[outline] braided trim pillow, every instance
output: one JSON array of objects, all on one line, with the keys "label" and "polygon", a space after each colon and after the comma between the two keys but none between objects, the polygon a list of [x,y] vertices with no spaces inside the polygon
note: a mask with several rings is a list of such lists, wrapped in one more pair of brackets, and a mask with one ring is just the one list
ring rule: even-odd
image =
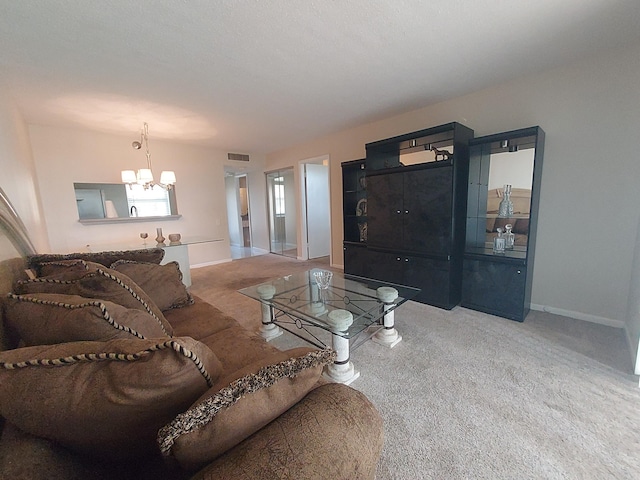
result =
[{"label": "braided trim pillow", "polygon": [[[115,301],[125,306],[131,308],[141,307],[157,321],[165,335],[172,336],[173,330],[160,310],[143,290],[124,274],[79,259],[76,263],[83,266],[86,272],[79,277],[67,280],[53,277],[41,277],[33,279],[18,281],[15,286],[16,293],[20,294],[39,293],[53,293],[74,294],[90,298],[101,298],[105,290],[94,287],[92,280],[98,277],[107,278],[123,289],[135,302],[125,302]],[[65,265],[76,265],[75,261]]]},{"label": "braided trim pillow", "polygon": [[127,354],[110,352],[92,353],[83,353],[59,358],[49,359],[34,359],[12,363],[10,362],[0,362],[0,368],[9,370],[13,370],[33,366],[64,366],[84,362],[91,362],[109,360],[127,362],[135,362],[147,356],[153,352],[169,349],[171,349],[191,360],[206,382],[209,388],[214,384],[211,376],[207,371],[203,363],[197,355],[175,340],[168,340],[168,341],[156,344],[138,352]]},{"label": "braided trim pillow", "polygon": [[[178,415],[173,421],[159,430],[157,440],[160,449],[164,456],[174,456],[183,467],[190,469],[197,468],[203,463],[208,462],[261,428],[300,400],[317,382],[324,366],[334,361],[336,355],[335,351],[329,349],[309,351],[309,348],[298,348],[283,352],[279,352],[268,358],[283,359],[274,363],[260,366],[254,373],[248,373],[228,383],[228,377],[220,380],[211,390],[204,395],[187,411]],[[245,373],[251,366],[239,371]],[[196,434],[195,438],[189,438],[190,434]],[[240,425],[246,420],[249,425]],[[254,402],[258,402],[260,408],[257,408]],[[226,414],[231,414],[226,418],[221,418]],[[185,444],[178,445],[183,439]]]},{"label": "braided trim pillow", "polygon": [[121,461],[128,458],[138,458],[142,455],[157,455],[158,449],[155,440],[159,429],[178,414],[185,411],[220,375],[222,367],[217,357],[207,346],[188,337],[181,337],[159,342],[155,340],[119,339],[103,342],[78,342],[21,348],[0,353],[0,415],[25,432],[54,441],[73,450],[103,459]]},{"label": "braided trim pillow", "polygon": [[44,293],[24,295],[18,295],[9,293],[5,307],[5,319],[7,327],[18,335],[28,345],[48,344],[87,340],[108,340],[116,338],[159,338],[167,336],[158,322],[145,311],[137,309],[129,309],[111,302],[85,298],[75,295],[49,294]]},{"label": "braided trim pillow", "polygon": [[139,262],[128,260],[119,260],[111,265],[110,268],[129,277],[144,290],[158,307],[163,312],[171,309],[184,307],[193,304],[194,300],[183,282],[183,274],[180,269],[178,262],[174,261],[161,265],[145,262]]},{"label": "braided trim pillow", "polygon": [[160,248],[150,248],[148,249],[143,249],[123,251],[83,252],[64,254],[40,254],[32,255],[27,258],[29,267],[35,271],[39,276],[43,274],[40,271],[40,265],[44,263],[51,262],[74,260],[84,260],[97,263],[107,267],[118,260],[125,259],[136,261],[141,261],[159,264],[164,257],[165,253],[164,249]]}]

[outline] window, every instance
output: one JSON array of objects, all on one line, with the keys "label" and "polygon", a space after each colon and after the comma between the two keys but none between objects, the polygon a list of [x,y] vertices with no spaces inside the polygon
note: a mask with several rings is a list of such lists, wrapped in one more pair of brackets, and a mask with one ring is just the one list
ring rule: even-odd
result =
[{"label": "window", "polygon": [[281,176],[274,178],[274,207],[276,215],[285,215],[285,206],[284,183],[284,178]]},{"label": "window", "polygon": [[147,189],[140,185],[135,184],[126,188],[127,203],[132,216],[144,217],[151,216],[162,216],[171,215],[169,195],[169,191],[159,186],[155,186]]}]

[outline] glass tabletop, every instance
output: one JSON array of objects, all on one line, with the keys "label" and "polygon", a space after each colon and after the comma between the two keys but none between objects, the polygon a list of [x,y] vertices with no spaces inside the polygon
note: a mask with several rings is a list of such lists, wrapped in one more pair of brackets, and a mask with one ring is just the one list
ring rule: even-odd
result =
[{"label": "glass tabletop", "polygon": [[96,252],[105,251],[122,251],[135,250],[176,247],[186,245],[193,245],[202,243],[217,242],[223,241],[223,238],[216,238],[200,236],[183,237],[177,242],[171,242],[167,239],[163,244],[158,244],[155,240],[155,238],[151,238],[151,232],[145,242],[141,239],[134,240],[130,242],[123,242],[95,245],[87,245],[88,251]]},{"label": "glass tabletop", "polygon": [[[420,289],[376,280],[333,272],[327,289],[323,291],[319,288],[314,273],[325,271],[321,269],[313,269],[304,272],[285,276],[239,290],[240,293],[266,304],[296,319],[351,339],[384,316],[384,304],[378,297],[377,289],[381,287],[391,287],[397,290],[398,296],[387,309],[389,311],[396,308],[419,293]],[[353,322],[347,330],[340,332],[333,332],[327,320],[330,312],[338,309],[349,311],[353,317]]]}]

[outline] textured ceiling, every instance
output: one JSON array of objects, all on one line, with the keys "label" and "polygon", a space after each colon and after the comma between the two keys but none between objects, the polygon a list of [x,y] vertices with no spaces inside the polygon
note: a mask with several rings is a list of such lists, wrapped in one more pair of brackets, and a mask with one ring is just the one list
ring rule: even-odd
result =
[{"label": "textured ceiling", "polygon": [[420,107],[582,58],[601,50],[640,43],[640,0],[385,0],[161,0],[133,2],[129,0],[0,0],[0,85],[10,91],[28,123],[64,125],[125,134],[138,132],[143,121],[149,122],[150,137],[174,139],[245,153],[266,153],[328,133]]}]

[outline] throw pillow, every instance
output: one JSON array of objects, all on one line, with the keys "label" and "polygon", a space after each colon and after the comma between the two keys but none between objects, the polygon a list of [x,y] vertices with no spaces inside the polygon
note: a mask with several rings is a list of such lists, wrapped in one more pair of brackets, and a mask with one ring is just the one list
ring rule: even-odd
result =
[{"label": "throw pillow", "polygon": [[[74,295],[109,301],[130,308],[134,308],[143,310],[150,314],[161,326],[163,330],[169,336],[173,335],[173,329],[160,310],[150,298],[135,282],[125,275],[105,267],[99,267],[92,271],[88,271],[80,275],[73,271],[68,274],[74,278],[69,280],[61,280],[55,277],[44,277],[16,282],[14,289],[15,293],[22,295],[34,293],[52,293]],[[93,264],[82,261],[87,265],[86,269],[93,269]]]},{"label": "throw pillow", "polygon": [[18,295],[9,294],[5,304],[5,318],[7,327],[13,331],[28,345],[37,345],[61,343],[86,340],[109,340],[117,338],[157,338],[168,337],[157,320],[143,310],[130,309],[108,301],[89,299],[75,295],[43,294]]},{"label": "throw pillow", "polygon": [[110,268],[126,275],[143,289],[162,311],[194,304],[193,300],[182,281],[182,274],[180,270],[178,262],[173,261],[163,265],[141,262],[135,262],[127,260],[119,260],[110,266]]},{"label": "throw pillow", "polygon": [[190,409],[178,416],[158,432],[158,441],[161,451],[165,456],[175,458],[184,469],[196,469],[214,459],[275,419],[304,397],[318,382],[324,366],[334,360],[336,354],[331,350],[313,350],[305,347],[275,353],[220,380],[211,389],[198,399]]},{"label": "throw pillow", "polygon": [[118,339],[107,342],[76,342],[45,346],[28,347],[0,352],[0,415],[24,431],[59,443],[73,450],[103,459],[120,460],[159,452],[155,438],[160,427],[182,412],[210,387],[221,372],[220,363],[214,353],[203,344],[187,337],[164,340]]},{"label": "throw pillow", "polygon": [[113,263],[121,259],[146,262],[159,264],[164,257],[165,251],[161,248],[151,248],[149,249],[144,249],[124,251],[85,252],[66,254],[39,254],[28,256],[28,262],[29,268],[33,269],[39,277],[41,276],[40,267],[42,263],[66,260],[80,259],[97,263],[107,267]]}]

